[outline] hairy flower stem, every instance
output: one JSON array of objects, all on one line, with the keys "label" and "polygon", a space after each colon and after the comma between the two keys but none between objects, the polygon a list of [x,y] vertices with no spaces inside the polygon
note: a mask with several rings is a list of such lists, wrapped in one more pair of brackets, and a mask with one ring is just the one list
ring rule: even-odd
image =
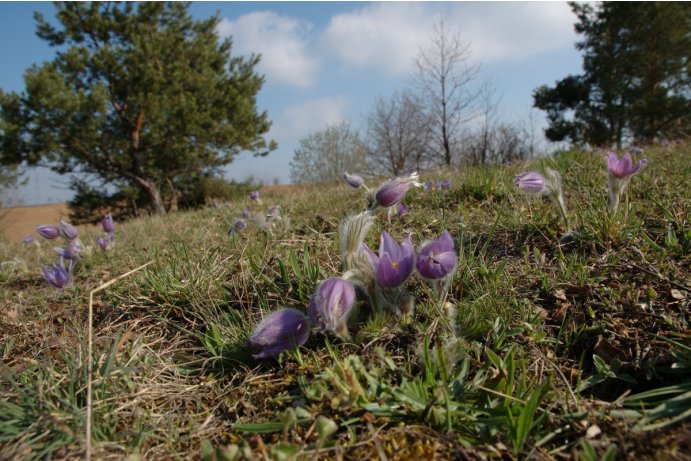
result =
[{"label": "hairy flower stem", "polygon": [[628,183],[628,179],[620,179],[610,175],[608,181],[609,203],[608,202],[610,214],[613,215],[617,213],[619,206],[621,202],[621,198],[625,190]]},{"label": "hairy flower stem", "polygon": [[[456,336],[456,320],[457,314],[456,309],[451,306],[450,308],[445,308],[451,304],[446,302],[448,294],[450,290],[453,276],[448,276],[443,279],[443,284],[435,286],[435,289],[441,287],[438,293],[439,299],[439,310],[445,314],[444,316],[448,323],[448,327],[453,335]],[[438,281],[442,283],[442,280]]]},{"label": "hairy flower stem", "polygon": [[571,231],[570,224],[568,218],[565,204],[562,195],[556,195],[550,194],[550,197],[553,201],[557,207],[559,213],[564,223],[567,233]]}]

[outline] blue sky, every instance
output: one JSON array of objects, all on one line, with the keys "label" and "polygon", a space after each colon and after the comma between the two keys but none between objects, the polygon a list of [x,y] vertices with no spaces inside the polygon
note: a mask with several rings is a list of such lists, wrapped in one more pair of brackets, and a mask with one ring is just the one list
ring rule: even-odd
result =
[{"label": "blue sky", "polygon": [[[500,97],[503,118],[514,121],[528,118],[532,91],[541,84],[551,84],[571,73],[580,73],[581,57],[573,47],[577,37],[572,28],[576,18],[564,2],[269,2],[195,2],[191,8],[192,16],[201,19],[219,12],[222,19],[217,32],[223,36],[232,35],[234,43],[233,54],[262,53],[258,71],[265,75],[265,84],[258,98],[259,110],[267,110],[273,125],[269,137],[277,141],[279,148],[264,159],[245,154],[227,167],[226,178],[242,180],[252,177],[270,183],[277,177],[281,183],[289,182],[289,163],[300,139],[331,124],[347,120],[354,128],[363,129],[365,117],[377,96],[388,96],[409,84],[415,56],[428,39],[434,24],[442,17],[447,28],[457,30],[470,45],[470,60],[481,65],[481,79],[492,80]],[[53,17],[54,6],[47,2],[0,2],[0,87],[5,91],[22,91],[24,70],[32,64],[51,60],[55,52],[35,36],[34,11],[40,11],[47,17]],[[17,199],[24,204],[59,202],[71,198],[71,193],[66,187],[67,179],[39,169],[30,173],[28,185],[17,191]],[[535,115],[542,124],[543,116],[538,111]]]}]

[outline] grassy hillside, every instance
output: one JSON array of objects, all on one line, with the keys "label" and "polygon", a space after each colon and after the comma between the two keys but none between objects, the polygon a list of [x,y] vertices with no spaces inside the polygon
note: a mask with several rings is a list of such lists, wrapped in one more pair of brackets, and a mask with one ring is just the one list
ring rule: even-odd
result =
[{"label": "grassy hillside", "polygon": [[[222,207],[116,224],[115,246],[105,253],[93,245],[94,234],[80,236],[85,247],[71,289],[55,289],[42,280],[38,264],[53,261],[52,242],[0,245],[0,357],[0,459],[65,459],[83,456],[85,446],[89,291],[139,266],[152,263],[93,295],[93,457],[97,459],[584,459],[685,459],[689,452],[691,404],[691,343],[688,320],[691,279],[691,159],[688,145],[646,149],[647,166],[633,177],[618,215],[607,213],[607,169],[601,153],[569,152],[525,165],[479,168],[423,176],[423,180],[450,178],[450,190],[411,190],[405,200],[411,214],[388,220],[381,209],[365,241],[375,251],[383,229],[400,242],[411,231],[414,248],[448,230],[453,237],[459,264],[444,304],[422,278],[414,274],[406,285],[416,301],[413,318],[403,322],[393,312],[373,314],[365,301],[350,318],[348,343],[314,329],[304,346],[271,359],[254,359],[246,341],[260,320],[281,307],[292,306],[304,312],[319,280],[340,275],[338,231],[342,218],[367,208],[365,193],[342,184],[297,189],[283,196],[262,193],[262,205],[247,201]],[[566,231],[553,204],[545,198],[531,199],[511,184],[515,173],[546,167],[560,171],[574,234],[558,243]],[[251,224],[245,231],[226,234],[244,207],[262,211],[279,204],[285,218],[267,232]]]}]

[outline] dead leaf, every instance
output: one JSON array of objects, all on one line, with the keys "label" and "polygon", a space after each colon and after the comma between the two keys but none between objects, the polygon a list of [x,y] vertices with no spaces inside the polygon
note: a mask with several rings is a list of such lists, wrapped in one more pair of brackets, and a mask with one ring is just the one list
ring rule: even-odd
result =
[{"label": "dead leaf", "polygon": [[677,300],[684,300],[686,297],[684,293],[683,293],[679,290],[675,289],[671,289],[670,291],[671,297]]},{"label": "dead leaf", "polygon": [[596,344],[594,347],[593,351],[599,356],[608,364],[615,358],[622,360],[623,355],[622,351],[609,342],[607,339],[600,335]]},{"label": "dead leaf", "polygon": [[598,436],[602,433],[602,430],[596,425],[591,425],[586,431],[586,438],[588,439],[592,439]]},{"label": "dead leaf", "polygon": [[553,295],[556,299],[564,301],[568,301],[564,290],[560,289],[559,289],[555,291]]}]

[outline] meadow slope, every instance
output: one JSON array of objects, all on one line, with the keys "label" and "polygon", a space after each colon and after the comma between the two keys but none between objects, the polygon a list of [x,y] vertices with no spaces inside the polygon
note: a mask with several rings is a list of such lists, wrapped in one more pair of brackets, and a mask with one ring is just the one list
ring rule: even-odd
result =
[{"label": "meadow slope", "polygon": [[[350,341],[314,330],[303,347],[266,360],[254,359],[246,341],[260,320],[281,307],[291,306],[304,312],[319,281],[342,274],[337,231],[343,218],[366,209],[365,193],[340,184],[298,188],[287,194],[260,190],[262,203],[243,201],[212,208],[116,223],[115,246],[104,252],[94,246],[95,231],[81,233],[84,248],[69,289],[54,289],[41,278],[39,265],[55,261],[51,242],[0,244],[0,459],[71,459],[83,457],[86,444],[88,301],[91,290],[143,264],[151,263],[94,295],[92,455],[94,459],[378,459],[383,460],[480,459],[683,460],[691,450],[691,343],[688,319],[691,279],[691,147],[684,144],[646,149],[647,166],[633,177],[618,214],[607,213],[607,169],[602,153],[573,151],[523,164],[423,174],[423,181],[451,179],[450,190],[411,190],[404,201],[411,213],[388,220],[381,209],[365,241],[374,250],[384,229],[398,242],[411,232],[414,248],[448,230],[453,238],[459,263],[444,304],[426,282],[414,274],[407,285],[416,302],[413,317],[403,322],[392,312],[375,313],[361,297],[349,321]],[[511,181],[517,172],[547,167],[561,172],[573,234],[559,243],[566,231],[551,201],[527,198]],[[244,231],[226,234],[244,208],[263,213],[280,204],[283,217],[265,230],[252,223]]]}]

